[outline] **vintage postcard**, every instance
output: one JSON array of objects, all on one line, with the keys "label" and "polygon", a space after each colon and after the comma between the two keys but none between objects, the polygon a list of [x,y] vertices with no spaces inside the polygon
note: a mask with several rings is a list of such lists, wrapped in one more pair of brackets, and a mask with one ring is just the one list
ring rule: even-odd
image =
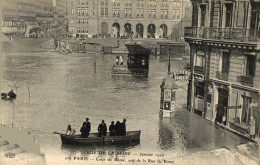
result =
[{"label": "vintage postcard", "polygon": [[0,165],[51,165],[58,164],[79,165],[83,164],[158,165],[217,165],[221,164],[234,165],[260,165],[259,154],[260,102],[260,0],[254,0],[51,0],[0,0],[0,7],[0,128]]}]

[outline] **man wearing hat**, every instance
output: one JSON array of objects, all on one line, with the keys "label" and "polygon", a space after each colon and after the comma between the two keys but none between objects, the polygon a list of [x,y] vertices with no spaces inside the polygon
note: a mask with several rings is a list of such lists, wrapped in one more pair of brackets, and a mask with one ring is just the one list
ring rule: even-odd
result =
[{"label": "man wearing hat", "polygon": [[98,135],[99,137],[106,136],[107,132],[107,128],[106,124],[104,120],[103,119],[101,124],[99,124],[98,129]]},{"label": "man wearing hat", "polygon": [[86,118],[86,121],[82,124],[85,125],[86,125],[86,130],[85,128],[86,131],[85,136],[88,137],[91,130],[91,123],[89,122],[89,118]]},{"label": "man wearing hat", "polygon": [[126,119],[123,119],[123,122],[121,124],[121,130],[122,128],[121,132],[122,130],[122,136],[126,135]]}]

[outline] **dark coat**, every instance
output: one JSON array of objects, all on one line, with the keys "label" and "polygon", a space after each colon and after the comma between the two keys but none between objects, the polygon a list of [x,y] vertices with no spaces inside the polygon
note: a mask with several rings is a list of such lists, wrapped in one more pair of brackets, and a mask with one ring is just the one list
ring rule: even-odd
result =
[{"label": "dark coat", "polygon": [[121,125],[121,134],[122,136],[126,135],[126,126],[125,122],[122,122]]},{"label": "dark coat", "polygon": [[81,127],[80,132],[81,132],[81,136],[84,137],[88,137],[89,136],[89,132],[88,132],[86,127]]},{"label": "dark coat", "polygon": [[106,136],[107,131],[107,127],[105,123],[101,123],[101,125],[100,123],[98,129],[99,135],[97,136],[101,137],[102,136]]},{"label": "dark coat", "polygon": [[86,124],[87,132],[89,133],[91,130],[91,123],[89,122],[84,122],[83,125]]},{"label": "dark coat", "polygon": [[121,134],[121,125],[120,127],[121,123],[116,123],[115,126],[115,134],[116,136],[120,136]]},{"label": "dark coat", "polygon": [[109,126],[110,136],[115,136],[116,135],[115,132],[115,125],[110,124],[112,125]]}]

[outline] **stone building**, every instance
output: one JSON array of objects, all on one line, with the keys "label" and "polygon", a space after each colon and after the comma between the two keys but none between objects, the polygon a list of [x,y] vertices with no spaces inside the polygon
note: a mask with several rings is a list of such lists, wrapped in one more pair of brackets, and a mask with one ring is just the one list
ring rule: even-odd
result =
[{"label": "stone building", "polygon": [[191,0],[193,9],[192,22],[192,27],[185,27],[185,40],[189,43],[191,50],[191,62],[192,74],[189,86],[189,91],[188,106],[190,110],[201,115],[210,121],[224,124],[228,127],[247,135],[249,134],[250,123],[252,116],[256,122],[255,129],[257,135],[259,131],[260,103],[260,16],[260,1],[256,0],[243,0],[239,1],[233,0]]},{"label": "stone building", "polygon": [[63,25],[67,25],[68,21],[68,0],[53,0],[54,12],[54,23],[56,26]]},{"label": "stone building", "polygon": [[50,24],[51,21],[53,21],[53,9],[52,0],[3,0],[3,16],[2,14],[3,22],[2,21],[3,29],[3,33],[7,34],[12,33],[26,33],[26,29],[27,30],[38,24],[41,25],[45,25]]},{"label": "stone building", "polygon": [[191,5],[188,0],[76,0],[78,1],[70,0],[69,5],[68,17],[69,23],[69,31],[72,36],[79,36],[98,37],[96,36],[107,37],[111,36],[114,37],[127,37],[131,36],[141,38],[170,38],[173,28],[180,22],[182,18],[186,17]]}]

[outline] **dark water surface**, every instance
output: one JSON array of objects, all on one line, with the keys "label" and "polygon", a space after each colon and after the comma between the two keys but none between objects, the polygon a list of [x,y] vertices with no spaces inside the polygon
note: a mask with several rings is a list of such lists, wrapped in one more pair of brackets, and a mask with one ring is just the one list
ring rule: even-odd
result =
[{"label": "dark water surface", "polygon": [[[213,149],[224,147],[231,151],[235,150],[237,145],[248,142],[246,140],[215,126],[196,115],[188,112],[183,108],[186,102],[186,91],[182,89],[177,89],[177,106],[172,119],[159,119],[160,85],[167,72],[167,60],[163,60],[152,56],[150,59],[150,67],[148,79],[143,78],[124,76],[110,76],[110,70],[114,62],[112,55],[97,55],[97,67],[95,72],[93,66],[94,58],[94,54],[64,54],[50,53],[6,54],[3,63],[1,70],[3,75],[2,81],[1,92],[8,92],[12,87],[18,96],[14,102],[1,100],[0,119],[2,124],[10,124],[28,131],[34,136],[42,151],[46,155],[47,163],[51,164],[57,161],[65,162],[65,156],[91,156],[84,152],[94,150],[115,151],[127,151],[133,154],[148,153],[163,154],[167,157],[179,157],[202,151],[209,151]],[[65,132],[67,124],[71,124],[78,132],[86,117],[89,117],[92,125],[92,132],[97,132],[98,125],[103,118],[108,126],[112,120],[116,121],[125,118],[127,119],[127,130],[142,130],[140,144],[108,147],[109,146],[76,147],[62,146],[59,135],[56,135],[51,132]],[[174,71],[181,69],[185,65],[185,61],[178,61],[172,60],[171,70]],[[183,87],[187,86],[187,82],[181,83],[177,83]]]}]

